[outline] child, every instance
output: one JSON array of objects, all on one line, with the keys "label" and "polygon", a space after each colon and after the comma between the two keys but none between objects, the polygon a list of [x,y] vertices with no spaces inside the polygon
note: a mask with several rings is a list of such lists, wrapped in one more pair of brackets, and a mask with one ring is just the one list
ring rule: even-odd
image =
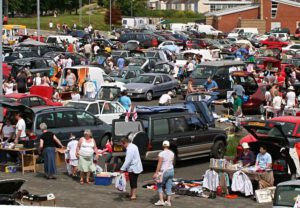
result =
[{"label": "child", "polygon": [[108,166],[113,158],[113,160],[113,167],[112,172],[114,172],[116,168],[118,160],[117,156],[116,158],[115,156],[114,159],[112,155],[113,150],[112,149],[112,143],[109,141],[108,140],[105,146],[105,149],[104,149],[99,153],[102,154],[106,153],[105,164],[105,170],[103,171],[107,172],[107,164]]},{"label": "child", "polygon": [[70,140],[71,140],[67,145],[67,151],[69,152],[69,156],[70,162],[68,163],[72,166],[71,167],[72,176],[76,176],[77,174],[78,158],[76,156],[76,151],[78,143],[78,142],[79,141],[75,140],[75,136],[71,134]]}]

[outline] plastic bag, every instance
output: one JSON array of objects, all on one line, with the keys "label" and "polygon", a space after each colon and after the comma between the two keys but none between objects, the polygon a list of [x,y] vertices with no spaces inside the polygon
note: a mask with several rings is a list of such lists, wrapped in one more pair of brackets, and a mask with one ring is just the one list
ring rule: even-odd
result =
[{"label": "plastic bag", "polygon": [[96,174],[103,172],[103,169],[98,165],[96,165]]},{"label": "plastic bag", "polygon": [[125,175],[123,172],[121,175],[116,177],[115,186],[116,189],[123,192],[126,192],[126,180]]}]

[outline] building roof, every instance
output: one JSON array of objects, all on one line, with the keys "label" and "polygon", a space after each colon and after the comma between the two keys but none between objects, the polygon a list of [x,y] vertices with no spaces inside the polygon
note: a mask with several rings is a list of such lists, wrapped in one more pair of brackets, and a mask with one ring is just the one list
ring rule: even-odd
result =
[{"label": "building roof", "polygon": [[275,2],[284,4],[297,7],[300,7],[300,0],[272,0]]},{"label": "building roof", "polygon": [[249,10],[259,8],[259,5],[257,4],[253,4],[251,5],[239,6],[231,8],[218,11],[208,13],[204,16],[220,16],[236,13]]}]

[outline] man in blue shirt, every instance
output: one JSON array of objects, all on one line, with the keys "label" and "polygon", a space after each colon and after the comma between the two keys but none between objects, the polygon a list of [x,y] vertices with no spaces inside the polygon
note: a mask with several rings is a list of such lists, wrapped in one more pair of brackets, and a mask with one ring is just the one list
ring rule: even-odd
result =
[{"label": "man in blue shirt", "polygon": [[212,77],[208,77],[208,78],[204,85],[205,90],[211,92],[211,91],[215,91],[218,90],[218,86],[216,82],[215,81],[210,78]]},{"label": "man in blue shirt", "polygon": [[[208,77],[208,78],[204,85],[205,91],[209,92],[213,92],[217,90],[218,90],[218,86],[216,82],[215,81],[210,78],[212,77]],[[211,111],[214,112],[215,112],[215,107],[213,103],[212,103],[213,101],[218,99],[218,96],[216,94],[212,93],[211,94],[211,98],[206,102],[209,103],[211,107]]]},{"label": "man in blue shirt", "polygon": [[118,58],[117,63],[118,69],[121,70],[124,68],[125,62],[125,60],[122,56]]},{"label": "man in blue shirt", "polygon": [[258,167],[260,169],[270,169],[272,166],[272,159],[271,155],[267,152],[267,150],[265,146],[261,146],[259,151],[261,152],[257,155],[256,163],[256,167]]},{"label": "man in blue shirt", "polygon": [[125,89],[122,93],[122,96],[120,97],[118,101],[119,101],[122,106],[127,110],[125,111],[129,111],[131,106],[131,99],[127,96],[127,92]]}]

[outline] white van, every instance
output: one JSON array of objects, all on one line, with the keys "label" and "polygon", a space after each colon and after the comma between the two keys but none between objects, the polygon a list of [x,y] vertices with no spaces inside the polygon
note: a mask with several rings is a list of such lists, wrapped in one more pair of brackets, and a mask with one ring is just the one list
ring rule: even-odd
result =
[{"label": "white van", "polygon": [[77,39],[79,38],[72,37],[72,36],[56,35],[52,35],[48,36],[48,37],[46,41],[46,43],[55,44],[62,44],[63,42],[64,41],[68,41],[66,42],[72,43],[79,40]]},{"label": "white van", "polygon": [[222,33],[222,31],[217,30],[213,27],[210,25],[205,25],[197,24],[196,23],[195,28],[198,32],[205,33],[207,35],[212,35],[216,36]]},{"label": "white van", "polygon": [[174,23],[170,25],[170,29],[173,31],[185,31],[187,28],[187,24],[179,23]]},{"label": "white van", "polygon": [[228,37],[238,37],[239,35],[243,35],[245,33],[259,34],[258,31],[258,29],[256,28],[235,28],[233,31],[228,34]]}]

